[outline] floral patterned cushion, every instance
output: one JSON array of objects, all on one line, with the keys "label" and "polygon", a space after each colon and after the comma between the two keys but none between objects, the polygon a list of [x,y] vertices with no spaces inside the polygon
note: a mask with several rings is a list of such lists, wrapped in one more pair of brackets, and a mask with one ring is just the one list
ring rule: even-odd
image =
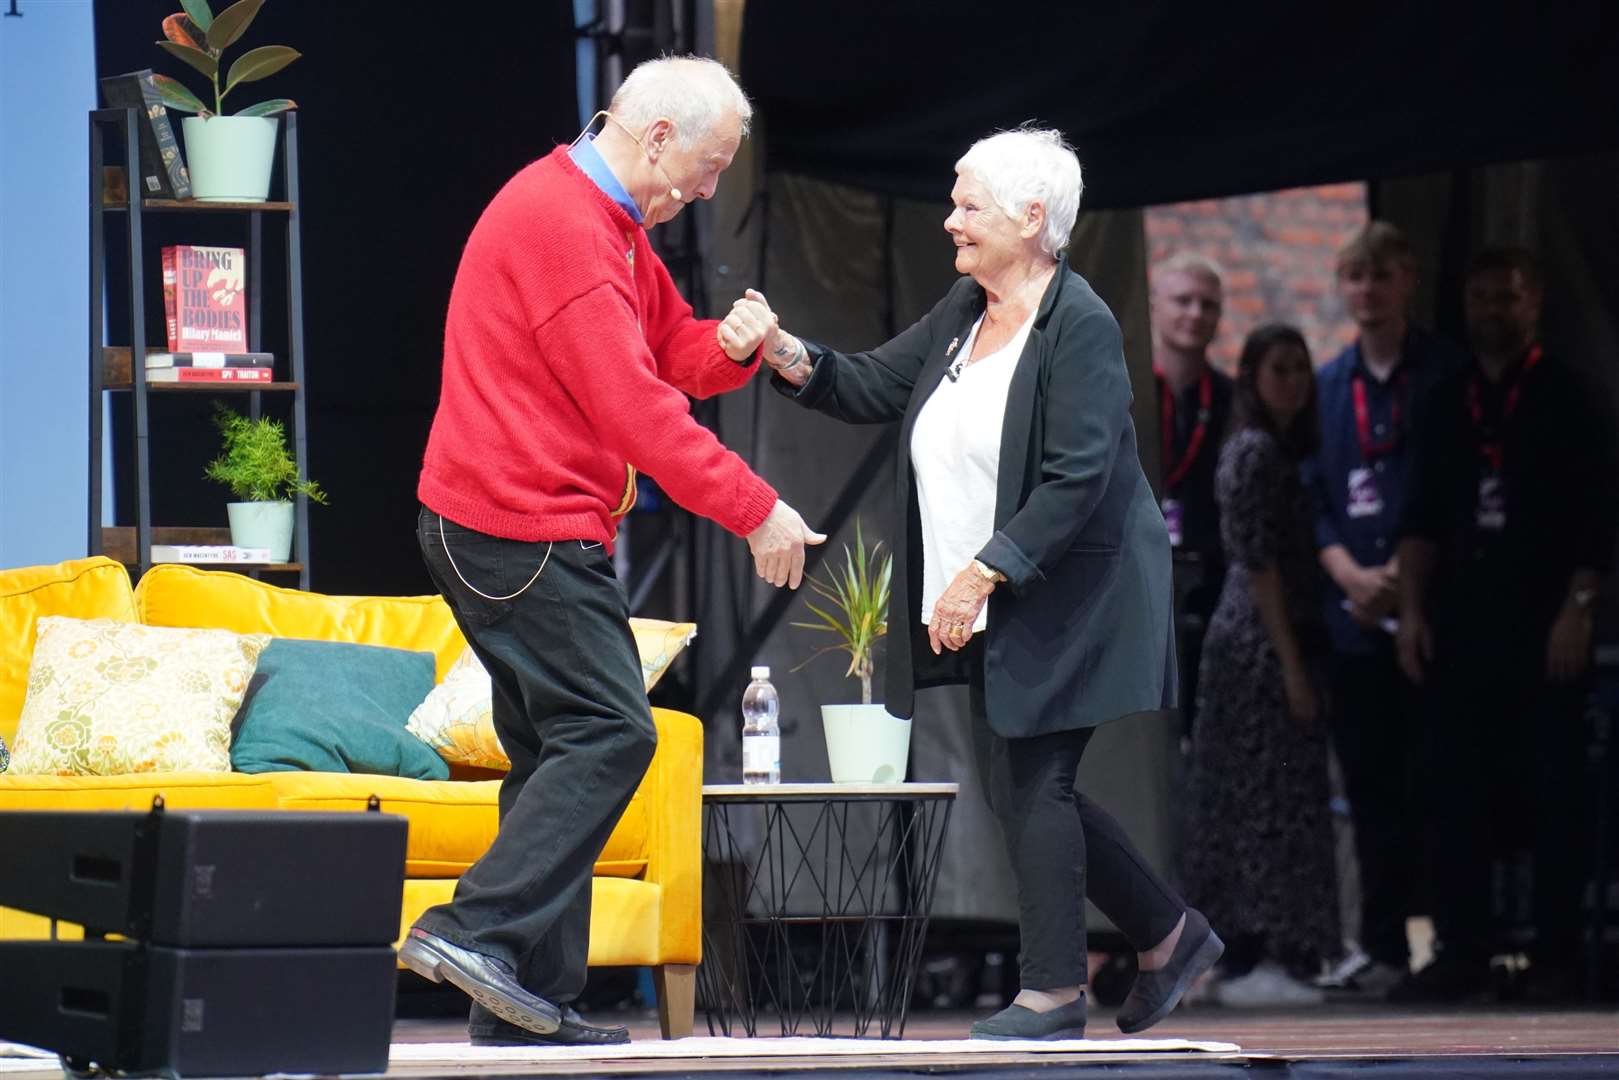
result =
[{"label": "floral patterned cushion", "polygon": [[11,773],[106,776],[138,773],[230,770],[231,725],[269,635],[239,634],[222,630],[153,627],[107,619],[84,620],[48,615],[38,619],[38,636],[31,662],[27,692],[14,744]]},{"label": "floral patterned cushion", "polygon": [[[510,762],[500,743],[492,721],[492,690],[489,676],[470,647],[465,649],[452,665],[442,681],[413,712],[406,729],[435,749],[450,764],[475,768],[502,770],[510,768]],[[673,662],[696,635],[696,624],[634,618],[629,621],[638,647],[646,690],[650,692]]]}]

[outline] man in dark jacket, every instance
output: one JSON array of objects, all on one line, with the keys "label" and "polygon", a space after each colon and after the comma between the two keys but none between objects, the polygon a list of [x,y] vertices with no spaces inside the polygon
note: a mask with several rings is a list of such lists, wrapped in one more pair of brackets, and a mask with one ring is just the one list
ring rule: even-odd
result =
[{"label": "man in dark jacket", "polygon": [[1542,290],[1539,264],[1523,250],[1498,248],[1479,253],[1466,280],[1465,310],[1475,361],[1439,398],[1407,504],[1401,544],[1400,661],[1410,678],[1433,683],[1437,697],[1434,757],[1427,772],[1438,807],[1438,959],[1399,989],[1398,998],[1447,1001],[1484,990],[1496,941],[1492,921],[1490,861],[1506,845],[1529,848],[1533,858],[1535,936],[1530,987],[1561,997],[1573,992],[1580,939],[1580,904],[1592,818],[1582,807],[1583,681],[1590,663],[1594,604],[1619,534],[1619,476],[1610,418],[1570,367],[1542,347],[1538,330]]}]

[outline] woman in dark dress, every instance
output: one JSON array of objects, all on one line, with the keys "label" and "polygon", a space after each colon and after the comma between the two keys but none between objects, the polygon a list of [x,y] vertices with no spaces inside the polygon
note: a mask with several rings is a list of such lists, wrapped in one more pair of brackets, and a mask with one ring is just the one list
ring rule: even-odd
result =
[{"label": "woman in dark dress", "polygon": [[1233,430],[1221,451],[1216,480],[1222,538],[1231,567],[1208,630],[1199,673],[1198,723],[1193,737],[1187,836],[1197,837],[1184,856],[1188,894],[1230,944],[1214,996],[1227,1005],[1304,1004],[1321,1001],[1321,993],[1295,977],[1336,950],[1339,937],[1325,739],[1316,671],[1322,648],[1311,506],[1300,477],[1300,461],[1315,450],[1319,438],[1313,371],[1306,343],[1293,327],[1269,324],[1251,333],[1239,361]]}]

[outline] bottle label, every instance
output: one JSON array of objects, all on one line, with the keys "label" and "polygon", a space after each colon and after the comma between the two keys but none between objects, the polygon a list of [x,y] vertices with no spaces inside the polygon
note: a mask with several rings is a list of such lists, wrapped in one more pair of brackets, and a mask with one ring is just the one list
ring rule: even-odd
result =
[{"label": "bottle label", "polygon": [[743,771],[745,775],[775,775],[779,773],[780,737],[775,735],[748,735],[743,738]]}]

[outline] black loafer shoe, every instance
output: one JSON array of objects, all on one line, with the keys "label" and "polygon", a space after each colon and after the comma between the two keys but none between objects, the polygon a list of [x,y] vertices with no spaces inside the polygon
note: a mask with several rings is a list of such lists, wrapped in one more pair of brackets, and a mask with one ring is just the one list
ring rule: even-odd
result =
[{"label": "black loafer shoe", "polygon": [[1122,1033],[1133,1034],[1150,1028],[1170,1013],[1190,986],[1220,958],[1225,946],[1200,912],[1189,908],[1185,914],[1185,926],[1168,963],[1160,969],[1139,972],[1128,996],[1117,1015],[1117,1024]]},{"label": "black loafer shoe", "polygon": [[1073,1002],[1046,1012],[1039,1012],[1014,1004],[988,1018],[975,1022],[970,1029],[969,1038],[992,1040],[1057,1040],[1084,1039],[1087,1018],[1087,1005],[1085,997],[1081,996]]},{"label": "black loafer shoe", "polygon": [[538,1034],[491,1017],[492,1022],[469,1025],[469,1037],[472,1046],[520,1046],[613,1045],[630,1043],[630,1035],[627,1027],[594,1025],[587,1022],[571,1006],[563,1006],[561,1012],[561,1024],[555,1032],[546,1035]]},{"label": "black loafer shoe", "polygon": [[399,952],[399,961],[417,974],[435,983],[449,981],[482,1006],[509,1023],[539,1034],[549,1034],[557,1031],[561,1023],[561,1014],[557,1006],[524,990],[504,963],[494,958],[461,947],[414,926]]}]

